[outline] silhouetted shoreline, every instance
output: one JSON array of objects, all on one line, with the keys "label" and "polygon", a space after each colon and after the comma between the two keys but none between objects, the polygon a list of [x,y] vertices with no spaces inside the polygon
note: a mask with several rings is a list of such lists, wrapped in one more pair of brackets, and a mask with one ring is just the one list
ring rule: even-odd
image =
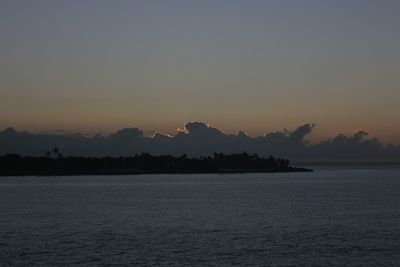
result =
[{"label": "silhouetted shoreline", "polygon": [[104,170],[83,172],[55,171],[34,172],[34,171],[21,172],[17,171],[8,173],[9,172],[1,172],[0,176],[64,176],[87,175],[135,175],[158,174],[213,174],[248,173],[276,173],[299,172],[312,172],[312,169],[296,167],[290,167],[285,169],[268,169],[262,170],[248,169],[240,170],[242,169],[234,170],[205,170],[183,171],[179,170],[165,171],[157,171],[159,170],[152,171],[130,170]]},{"label": "silhouetted shoreline", "polygon": [[220,153],[214,153],[213,156],[197,158],[188,158],[185,154],[179,157],[175,157],[167,155],[159,156],[154,156],[144,153],[144,154],[128,157],[111,158],[111,157],[96,158],[82,157],[64,157],[60,154],[53,158],[51,156],[41,157],[22,157],[16,154],[6,155],[0,157],[0,176],[47,176],[80,175],[129,175],[152,174],[208,174],[215,173],[219,174],[230,173],[267,173],[290,172],[308,172],[312,169],[293,167],[289,166],[289,160],[283,159],[277,159],[273,157],[266,158],[262,158],[255,154],[251,155],[246,153],[227,155]]}]

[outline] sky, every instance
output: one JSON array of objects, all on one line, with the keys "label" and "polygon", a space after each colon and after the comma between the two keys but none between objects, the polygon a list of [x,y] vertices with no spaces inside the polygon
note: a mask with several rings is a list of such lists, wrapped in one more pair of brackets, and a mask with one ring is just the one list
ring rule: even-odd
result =
[{"label": "sky", "polygon": [[188,121],[202,121],[215,125],[231,134],[243,129],[251,136],[262,135],[266,132],[288,128],[292,129],[305,123],[316,123],[310,138],[314,142],[339,133],[350,134],[359,129],[364,129],[385,142],[400,143],[400,51],[400,0],[306,1],[243,1],[160,1],[44,0],[38,1],[0,0],[0,130],[9,127],[36,132],[63,130],[71,132],[92,133],[110,133],[125,127],[138,127],[150,132],[154,130],[172,134]]}]

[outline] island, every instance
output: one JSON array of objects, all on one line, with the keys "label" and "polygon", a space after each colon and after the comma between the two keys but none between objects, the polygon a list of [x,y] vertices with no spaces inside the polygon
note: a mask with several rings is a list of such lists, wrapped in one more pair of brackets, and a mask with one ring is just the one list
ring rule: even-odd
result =
[{"label": "island", "polygon": [[22,156],[15,154],[11,154],[0,156],[0,176],[42,176],[81,175],[123,175],[146,174],[179,174],[224,173],[265,173],[288,172],[309,172],[314,170],[304,168],[292,167],[287,159],[274,158],[273,156],[266,158],[261,157],[256,154],[250,155],[246,153],[232,154],[228,155],[221,153],[215,153],[210,156],[189,158],[186,154],[177,157],[169,155],[152,155],[145,153],[129,157],[63,157],[59,152],[54,155],[48,154],[42,157]]}]

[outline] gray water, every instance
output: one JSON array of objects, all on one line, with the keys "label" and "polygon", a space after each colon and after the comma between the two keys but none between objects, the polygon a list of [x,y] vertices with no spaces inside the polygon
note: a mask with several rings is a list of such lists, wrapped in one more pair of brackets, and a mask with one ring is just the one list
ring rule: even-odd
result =
[{"label": "gray water", "polygon": [[344,266],[400,266],[400,169],[393,167],[376,168],[354,167],[317,167],[317,172],[311,173],[197,175],[90,176],[62,177],[0,177],[0,266],[65,265],[98,265],[121,264],[125,265],[218,266],[224,265],[257,266]]}]

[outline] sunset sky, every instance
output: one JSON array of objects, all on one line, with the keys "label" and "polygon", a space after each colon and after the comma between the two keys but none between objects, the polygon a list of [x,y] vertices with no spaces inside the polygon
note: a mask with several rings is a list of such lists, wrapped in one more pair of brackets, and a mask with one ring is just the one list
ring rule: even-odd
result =
[{"label": "sunset sky", "polygon": [[400,1],[369,0],[337,1],[233,1],[127,1],[73,0],[63,1],[45,0],[37,1],[1,0],[0,6],[0,130],[10,126],[35,132],[54,131],[61,129],[71,132],[94,133],[108,133],[124,127],[139,127],[147,131],[157,130],[172,134],[188,121],[203,121],[229,132],[244,130],[251,135],[261,135],[270,130],[291,129],[308,121],[317,125],[311,137],[314,141],[341,133],[348,134],[362,128],[386,142],[400,142]]}]

